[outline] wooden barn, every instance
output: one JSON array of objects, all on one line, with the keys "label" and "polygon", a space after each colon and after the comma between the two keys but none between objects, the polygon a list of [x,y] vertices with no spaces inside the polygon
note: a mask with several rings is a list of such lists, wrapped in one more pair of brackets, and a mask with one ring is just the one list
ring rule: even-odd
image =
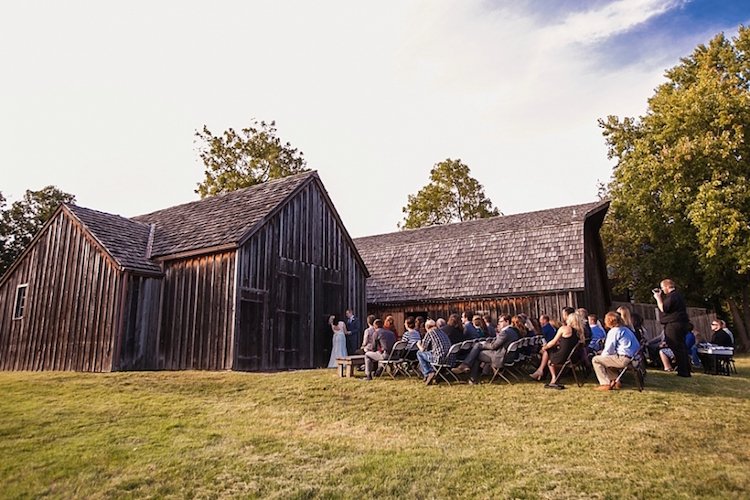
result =
[{"label": "wooden barn", "polygon": [[430,227],[356,239],[355,243],[371,274],[367,284],[368,313],[378,316],[393,315],[398,328],[402,330],[404,316],[443,317],[468,310],[478,313],[490,313],[495,320],[499,314],[523,312],[535,318],[544,313],[557,318],[563,306],[584,307],[598,314],[606,312],[611,304],[604,253],[599,231],[608,208],[608,202],[600,202]]},{"label": "wooden barn", "polygon": [[66,370],[103,371],[144,369],[269,370],[326,366],[332,337],[326,322],[330,314],[342,315],[347,307],[364,312],[367,271],[316,172],[308,172],[129,219],[73,205],[62,205],[0,281],[0,370]]}]

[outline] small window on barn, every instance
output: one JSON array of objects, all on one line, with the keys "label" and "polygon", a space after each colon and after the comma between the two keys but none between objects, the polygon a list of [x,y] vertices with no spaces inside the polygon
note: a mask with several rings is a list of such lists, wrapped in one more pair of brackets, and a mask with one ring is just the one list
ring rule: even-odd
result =
[{"label": "small window on barn", "polygon": [[26,295],[28,284],[22,284],[17,287],[15,300],[14,304],[14,312],[13,319],[19,319],[23,318],[26,302]]}]

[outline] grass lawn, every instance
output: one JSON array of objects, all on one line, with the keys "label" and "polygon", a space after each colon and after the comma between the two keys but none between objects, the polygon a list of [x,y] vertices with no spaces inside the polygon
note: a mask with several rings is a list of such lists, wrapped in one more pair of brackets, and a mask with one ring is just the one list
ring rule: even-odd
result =
[{"label": "grass lawn", "polygon": [[570,383],[565,391],[546,390],[531,380],[516,384],[424,386],[415,379],[382,379],[367,383],[337,377],[332,369],[267,374],[198,372],[148,372],[107,374],[0,372],[0,498],[268,497],[273,498],[339,497],[468,498],[748,498],[750,494],[750,357],[737,358],[738,375],[726,377],[697,374],[689,380],[650,370],[645,392],[634,391],[631,378],[621,392],[595,392],[593,375],[582,389]]}]

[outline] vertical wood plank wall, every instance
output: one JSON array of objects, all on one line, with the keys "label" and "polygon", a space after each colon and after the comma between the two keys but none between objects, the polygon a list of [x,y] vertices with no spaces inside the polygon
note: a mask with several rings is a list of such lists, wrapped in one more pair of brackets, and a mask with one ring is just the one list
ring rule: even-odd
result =
[{"label": "vertical wood plank wall", "polygon": [[351,307],[363,317],[366,305],[365,274],[345,236],[344,231],[316,184],[311,183],[289,202],[243,245],[239,254],[240,307],[245,313],[238,316],[238,347],[236,369],[245,370],[308,368],[321,365],[330,349],[331,333],[326,321],[331,313],[343,318],[345,309]]},{"label": "vertical wood plank wall", "polygon": [[127,273],[126,278],[125,299],[123,305],[123,322],[121,338],[117,347],[113,370],[138,370],[157,369],[158,363],[157,334],[158,336],[160,294],[162,279],[158,278],[140,276]]},{"label": "vertical wood plank wall", "polygon": [[[51,370],[112,371],[114,349],[120,317],[119,307],[122,290],[122,274],[111,261],[86,235],[76,222],[60,212],[0,288],[0,370]],[[24,315],[22,319],[13,319],[15,297],[17,286],[28,282]]]},{"label": "vertical wood plank wall", "polygon": [[222,370],[231,369],[234,322],[235,278],[235,250],[166,262],[165,270],[162,315],[158,338],[158,359],[156,365],[157,369],[177,370],[188,369],[211,370]]},{"label": "vertical wood plank wall", "polygon": [[562,308],[566,306],[578,308],[582,300],[582,291],[553,293],[544,295],[511,297],[488,299],[445,301],[439,301],[424,303],[384,305],[370,305],[368,314],[372,314],[382,319],[389,315],[393,316],[399,333],[403,334],[404,328],[403,323],[406,315],[418,313],[423,314],[433,319],[442,318],[447,319],[449,315],[455,313],[460,315],[465,311],[471,311],[476,314],[490,314],[495,322],[500,314],[513,314],[524,313],[533,318],[537,318],[542,314],[546,314],[553,318],[560,318]]}]

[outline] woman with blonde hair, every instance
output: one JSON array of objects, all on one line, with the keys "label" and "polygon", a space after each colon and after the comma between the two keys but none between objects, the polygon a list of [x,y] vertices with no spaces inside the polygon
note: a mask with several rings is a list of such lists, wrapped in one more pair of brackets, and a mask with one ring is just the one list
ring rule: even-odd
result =
[{"label": "woman with blonde hair", "polygon": [[627,327],[632,331],[634,331],[634,327],[633,322],[632,313],[629,307],[625,306],[619,306],[616,311],[620,316],[622,320],[623,326]]},{"label": "woman with blonde hair", "polygon": [[552,377],[549,387],[555,388],[562,387],[556,384],[557,374],[554,366],[563,364],[578,343],[585,343],[583,325],[579,315],[574,313],[567,316],[565,325],[559,328],[554,338],[543,346],[541,350],[542,358],[539,368],[529,376],[540,381],[544,374],[545,367],[549,366]]}]

